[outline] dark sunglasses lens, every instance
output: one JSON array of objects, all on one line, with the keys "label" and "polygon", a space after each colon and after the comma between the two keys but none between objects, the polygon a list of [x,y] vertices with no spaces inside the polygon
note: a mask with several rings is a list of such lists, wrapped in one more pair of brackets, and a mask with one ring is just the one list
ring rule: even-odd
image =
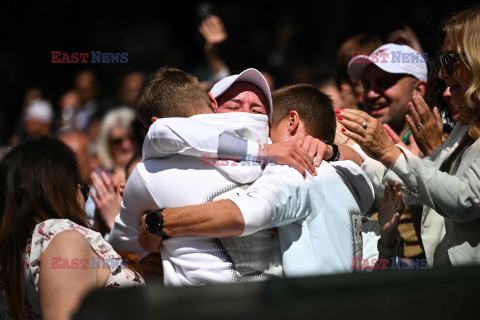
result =
[{"label": "dark sunglasses lens", "polygon": [[121,145],[123,141],[123,139],[115,139],[111,141],[112,145]]},{"label": "dark sunglasses lens", "polygon": [[441,66],[445,68],[445,71],[447,71],[447,73],[452,73],[453,70],[450,56],[446,53],[441,53],[440,56],[440,62]]}]

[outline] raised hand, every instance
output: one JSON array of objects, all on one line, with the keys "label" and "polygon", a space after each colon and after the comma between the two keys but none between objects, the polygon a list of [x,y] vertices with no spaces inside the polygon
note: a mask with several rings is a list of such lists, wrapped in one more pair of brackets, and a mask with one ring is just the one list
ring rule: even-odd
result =
[{"label": "raised hand", "polygon": [[105,172],[101,171],[101,179],[96,172],[92,172],[91,176],[92,184],[96,191],[95,194],[92,190],[90,194],[95,203],[96,207],[100,215],[100,217],[104,222],[107,227],[111,230],[113,227],[115,221],[115,217],[120,213],[122,198],[119,191],[119,186],[114,183],[111,178],[106,175]]},{"label": "raised hand", "polygon": [[407,146],[391,127],[387,124],[382,125],[387,135],[394,144],[399,145],[408,149],[414,154],[420,157],[424,156],[423,155],[417,144],[414,139],[413,135],[410,135],[409,140],[409,144],[408,148]]},{"label": "raised hand", "polygon": [[215,15],[211,15],[203,20],[199,28],[199,31],[202,35],[206,41],[206,45],[211,46],[219,44],[224,42],[228,37],[227,33],[223,24],[220,18]]},{"label": "raised hand", "polygon": [[380,122],[363,111],[350,109],[345,109],[341,110],[336,110],[338,120],[346,128],[342,128],[343,134],[356,142],[369,157],[381,162],[388,168],[397,160],[401,153],[400,149],[393,143],[387,135]]},{"label": "raised hand", "polygon": [[385,182],[385,189],[383,199],[380,205],[378,215],[378,219],[381,229],[381,243],[387,247],[394,247],[396,242],[396,234],[401,215],[405,209],[405,203],[401,192],[399,183],[395,182],[394,187]]},{"label": "raised hand", "polygon": [[415,96],[409,104],[410,111],[410,115],[406,115],[406,120],[412,132],[412,134],[420,150],[426,155],[432,153],[436,148],[442,144],[443,132],[443,122],[436,106],[433,110],[433,115],[423,98],[419,96]]}]

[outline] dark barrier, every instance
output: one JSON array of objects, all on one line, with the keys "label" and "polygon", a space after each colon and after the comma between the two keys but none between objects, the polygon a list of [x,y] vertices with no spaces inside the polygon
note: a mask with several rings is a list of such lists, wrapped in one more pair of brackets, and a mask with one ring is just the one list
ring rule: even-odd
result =
[{"label": "dark barrier", "polygon": [[480,318],[480,267],[464,267],[455,269],[423,270],[394,270],[269,281],[268,282],[181,288],[165,287],[160,284],[152,284],[145,288],[135,288],[108,292],[103,289],[90,293],[73,319],[127,319],[131,320],[154,319],[285,319],[293,320],[314,319],[417,319],[445,319]]}]

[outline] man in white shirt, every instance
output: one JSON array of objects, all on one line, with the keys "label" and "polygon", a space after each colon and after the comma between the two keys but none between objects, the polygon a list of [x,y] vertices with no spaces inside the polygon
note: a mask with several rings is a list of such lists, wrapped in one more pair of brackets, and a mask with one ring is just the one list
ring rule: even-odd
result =
[{"label": "man in white shirt", "polygon": [[[310,275],[350,271],[354,259],[362,256],[362,243],[360,234],[361,216],[370,206],[373,200],[373,191],[371,183],[360,168],[351,161],[329,163],[324,161],[317,170],[317,176],[308,175],[305,180],[296,170],[289,167],[268,165],[260,178],[244,192],[238,189],[225,200],[180,208],[166,209],[161,212],[149,213],[149,216],[158,216],[162,222],[158,231],[171,237],[163,245],[179,236],[195,236],[216,237],[239,236],[244,237],[256,232],[278,226],[284,272],[288,276]],[[274,96],[274,108],[270,133],[272,142],[295,141],[309,134],[332,141],[334,137],[336,123],[331,100],[313,86],[299,85],[277,90]],[[146,230],[143,216],[139,239],[143,247],[148,251],[157,251],[162,239]],[[202,149],[202,141],[197,140],[185,149]],[[151,231],[151,218],[147,225]]]}]

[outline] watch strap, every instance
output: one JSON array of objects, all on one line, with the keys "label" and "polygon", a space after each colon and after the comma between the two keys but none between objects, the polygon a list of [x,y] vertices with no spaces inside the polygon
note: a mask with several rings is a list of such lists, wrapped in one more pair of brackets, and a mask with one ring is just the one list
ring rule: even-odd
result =
[{"label": "watch strap", "polygon": [[377,248],[380,254],[390,257],[396,257],[400,256],[400,251],[401,245],[400,247],[401,242],[399,238],[397,238],[396,242],[394,247],[390,248],[389,247],[385,247],[381,242],[381,239],[378,240],[377,244]]},{"label": "watch strap", "polygon": [[328,145],[332,146],[333,152],[332,156],[329,159],[325,160],[329,162],[334,161],[338,161],[340,157],[340,154],[339,149],[337,145],[327,140],[322,140],[322,142]]}]

